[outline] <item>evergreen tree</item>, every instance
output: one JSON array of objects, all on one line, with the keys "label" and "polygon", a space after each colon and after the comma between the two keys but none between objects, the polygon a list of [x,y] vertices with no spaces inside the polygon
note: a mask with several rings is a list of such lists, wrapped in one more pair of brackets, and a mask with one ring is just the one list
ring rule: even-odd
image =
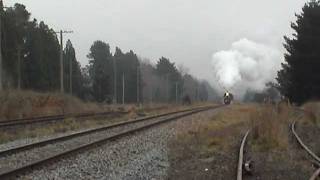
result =
[{"label": "evergreen tree", "polygon": [[[82,95],[83,84],[83,78],[81,72],[81,67],[79,63],[76,58],[76,55],[75,50],[70,40],[68,40],[66,44],[66,46],[64,50],[64,75],[65,73],[64,79],[65,77],[64,81],[65,85],[64,85],[66,92],[69,92],[70,94],[74,94],[79,97],[83,96]],[[70,84],[71,79],[72,77],[72,91],[71,93]]]},{"label": "evergreen tree", "polygon": [[88,54],[89,62],[89,73],[92,80],[92,88],[93,96],[97,102],[110,102],[112,98],[111,97],[113,92],[112,89],[112,71],[113,73],[112,66],[112,56],[110,50],[110,46],[104,42],[102,41],[95,41],[91,47],[90,49],[90,53]]},{"label": "evergreen tree", "polygon": [[6,87],[11,88],[17,86],[18,72],[22,69],[18,69],[18,49],[22,50],[21,51],[20,58],[25,53],[24,49],[25,47],[25,43],[24,41],[26,37],[26,33],[28,29],[30,14],[26,9],[24,5],[20,4],[15,4],[14,7],[10,7],[3,13],[2,20],[3,25],[2,27],[3,39],[2,37],[3,62],[4,74],[5,76],[3,81]]},{"label": "evergreen tree", "polygon": [[204,82],[201,82],[199,89],[199,100],[202,101],[207,101],[209,97],[209,95],[208,90]]},{"label": "evergreen tree", "polygon": [[302,13],[296,15],[297,19],[296,22],[291,24],[292,29],[295,31],[292,38],[285,36],[285,42],[284,46],[287,51],[285,55],[285,63],[282,64],[282,69],[278,73],[277,80],[279,84],[279,89],[282,94],[287,97],[293,102],[300,104],[313,98],[320,98],[320,28],[319,24],[320,20],[320,1],[313,0],[308,3],[306,3],[302,9]]},{"label": "evergreen tree", "polygon": [[178,85],[177,87],[178,93],[179,99],[182,93],[182,91],[183,83],[181,75],[177,69],[174,63],[171,63],[170,60],[164,57],[163,57],[161,58],[160,58],[156,65],[156,73],[164,80],[166,89],[164,95],[163,93],[162,98],[165,102],[166,101],[172,102],[176,100],[176,85]]},{"label": "evergreen tree", "polygon": [[58,89],[60,85],[59,82],[59,72],[60,68],[59,57],[59,43],[55,32],[51,29],[43,22],[40,22],[39,25],[35,19],[33,22],[29,24],[29,28],[28,33],[26,37],[26,48],[25,46],[26,53],[23,60],[23,78],[24,88],[42,91],[54,91]]},{"label": "evergreen tree", "polygon": [[[136,54],[132,51],[129,52],[124,54],[120,49],[121,48],[116,48],[116,50],[114,56],[116,62],[117,80],[117,100],[118,102],[122,102],[122,96],[123,84],[122,79],[124,75],[125,93],[125,98],[124,96],[125,103],[133,103],[137,102],[137,85],[141,86],[140,87],[139,90],[141,95],[142,84],[141,83],[141,77],[137,74],[140,70],[139,71],[140,64],[139,60]],[[139,78],[140,80],[137,79]]]},{"label": "evergreen tree", "polygon": [[[3,60],[4,80],[3,80],[5,87],[10,88],[17,87],[18,74],[21,73],[22,83],[21,81],[22,88],[31,89],[41,91],[56,90],[59,86],[58,71],[59,73],[59,44],[55,32],[51,29],[43,22],[38,23],[37,20],[30,21],[30,13],[27,11],[25,6],[21,4],[15,4],[14,6],[7,9],[3,15],[3,39],[2,44],[3,50]],[[18,54],[20,58],[20,67],[18,61]],[[20,54],[17,53],[20,48]]]}]

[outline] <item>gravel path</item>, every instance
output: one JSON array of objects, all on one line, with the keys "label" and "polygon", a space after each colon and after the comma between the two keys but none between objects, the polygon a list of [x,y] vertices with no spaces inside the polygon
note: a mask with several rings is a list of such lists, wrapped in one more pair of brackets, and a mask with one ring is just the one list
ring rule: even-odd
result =
[{"label": "gravel path", "polygon": [[61,153],[62,151],[69,150],[76,147],[95,141],[102,139],[106,137],[111,136],[130,129],[139,127],[148,124],[163,120],[165,118],[175,116],[183,113],[179,113],[179,114],[163,117],[144,122],[138,122],[133,124],[117,127],[100,132],[93,133],[91,134],[73,138],[71,139],[40,147],[25,151],[15,154],[4,157],[0,157],[0,172],[2,172],[18,167],[28,164],[33,161],[34,161],[51,156],[55,154]]},{"label": "gravel path", "polygon": [[165,179],[170,165],[168,159],[168,151],[167,146],[168,142],[174,135],[181,122],[196,118],[197,119],[212,113],[214,110],[209,111],[183,118],[183,120],[169,122],[147,130],[139,132],[134,136],[128,136],[115,141],[111,142],[99,147],[58,162],[40,169],[34,171],[29,174],[20,177],[20,179],[78,179],[108,179],[115,180],[122,179],[126,180],[145,179]]}]

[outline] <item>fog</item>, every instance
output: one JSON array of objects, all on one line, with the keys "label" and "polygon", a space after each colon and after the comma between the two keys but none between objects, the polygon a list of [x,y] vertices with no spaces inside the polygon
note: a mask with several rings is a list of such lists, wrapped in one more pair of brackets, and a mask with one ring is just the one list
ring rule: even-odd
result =
[{"label": "fog", "polygon": [[[232,0],[228,1],[212,0],[195,1],[191,0],[164,0],[160,1],[140,0],[94,0],[90,1],[78,0],[53,1],[49,0],[5,0],[4,5],[10,6],[17,2],[25,4],[34,17],[39,20],[43,20],[51,27],[57,30],[73,30],[75,34],[68,34],[64,39],[71,39],[76,49],[78,59],[84,66],[88,61],[86,56],[93,41],[100,39],[110,44],[113,50],[117,45],[125,51],[133,49],[139,56],[151,59],[154,63],[162,56],[167,57],[178,65],[183,64],[190,69],[190,73],[199,78],[207,79],[212,84],[218,87],[216,79],[217,73],[212,70],[212,55],[214,64],[220,65],[225,64],[229,66],[225,68],[226,72],[217,72],[219,77],[226,87],[236,84],[248,83],[248,88],[261,89],[265,81],[271,80],[275,75],[275,69],[283,59],[278,54],[284,52],[282,46],[284,34],[291,34],[290,22],[295,20],[294,13],[299,12],[306,0],[265,0],[261,1],[253,0]],[[258,68],[262,69],[267,61],[278,61],[270,62],[270,66],[262,72],[245,73]],[[261,55],[266,51],[277,52],[271,58]],[[258,60],[255,55],[264,57]],[[233,59],[227,63],[224,59]],[[264,47],[261,50],[253,47]],[[227,74],[224,78],[221,74]],[[234,78],[240,74],[242,76]]]}]

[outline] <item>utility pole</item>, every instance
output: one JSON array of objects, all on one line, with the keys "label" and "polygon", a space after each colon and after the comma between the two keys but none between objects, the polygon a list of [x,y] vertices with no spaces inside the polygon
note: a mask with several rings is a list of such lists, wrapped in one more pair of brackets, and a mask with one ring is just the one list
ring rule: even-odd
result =
[{"label": "utility pole", "polygon": [[139,62],[137,62],[137,104],[140,104],[140,97],[139,93],[140,89],[139,84],[140,86],[140,76],[139,78],[140,75],[139,70],[140,70],[139,66]]},{"label": "utility pole", "polygon": [[63,70],[64,72],[63,63],[63,34],[66,33],[73,33],[73,31],[64,31],[60,30],[59,32],[55,32],[60,34],[60,92],[63,93],[64,93],[64,88],[63,73],[64,75]]},{"label": "utility pole", "polygon": [[151,90],[150,101],[151,105],[153,102],[153,88],[151,86]]},{"label": "utility pole", "polygon": [[71,97],[73,93],[72,85],[72,81],[73,73],[72,71],[73,71],[72,65],[73,61],[72,63],[72,58],[68,58],[70,59],[69,62],[70,60],[69,64],[70,63],[69,69],[70,67],[69,72],[70,70],[70,79],[69,83],[70,82],[69,86],[70,92]]},{"label": "utility pole", "polygon": [[124,105],[125,91],[125,77],[123,72],[122,79],[122,104]]},{"label": "utility pole", "polygon": [[2,76],[2,22],[3,6],[3,2],[4,1],[0,0],[0,91],[4,90],[3,89]]},{"label": "utility pole", "polygon": [[18,90],[21,90],[21,53],[22,49],[21,46],[18,46],[17,53],[18,67],[17,65],[18,77]]},{"label": "utility pole", "polygon": [[167,103],[169,103],[169,74],[166,74],[166,94],[167,98],[166,96],[167,100]]},{"label": "utility pole", "polygon": [[113,57],[113,61],[114,75],[114,96],[113,103],[116,104],[117,104],[117,72],[116,59],[117,58]]},{"label": "utility pole", "polygon": [[176,81],[175,86],[176,100],[176,104],[178,104],[178,81],[177,83]]}]

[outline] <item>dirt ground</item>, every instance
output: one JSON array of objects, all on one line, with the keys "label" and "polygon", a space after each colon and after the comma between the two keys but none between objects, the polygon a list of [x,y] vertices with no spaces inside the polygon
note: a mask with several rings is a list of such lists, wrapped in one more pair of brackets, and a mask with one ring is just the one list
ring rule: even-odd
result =
[{"label": "dirt ground", "polygon": [[[187,122],[185,121],[179,125],[179,132],[169,145],[170,149],[169,157],[170,161],[170,170],[168,179],[195,180],[214,179],[216,180],[235,179],[238,159],[238,152],[241,140],[247,129],[253,128],[252,118],[252,114],[259,105],[235,105],[229,106],[207,117]],[[269,141],[264,144],[257,144],[252,134],[248,138],[248,142],[246,147],[245,160],[252,160],[254,165],[254,169],[252,174],[246,174],[243,179],[279,179],[294,180],[309,179],[311,175],[315,170],[308,156],[298,145],[289,130],[289,126],[290,120],[283,125],[288,127],[282,129],[286,137],[284,138],[282,133],[280,142],[287,141],[281,145],[268,146]],[[275,135],[273,131],[270,131],[274,134],[270,138],[277,138],[273,136],[280,136],[281,133]],[[314,141],[314,134],[308,136]],[[275,128],[271,126],[265,128]]]}]

